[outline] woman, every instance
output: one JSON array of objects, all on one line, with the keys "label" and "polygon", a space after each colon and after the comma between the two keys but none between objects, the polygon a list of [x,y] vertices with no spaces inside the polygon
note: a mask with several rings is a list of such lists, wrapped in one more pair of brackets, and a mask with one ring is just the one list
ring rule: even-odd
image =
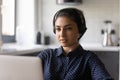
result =
[{"label": "woman", "polygon": [[60,10],[54,15],[53,24],[53,30],[55,34],[58,41],[61,45],[59,48],[53,49],[48,49],[41,52],[38,56],[42,59],[43,65],[44,76],[44,80],[112,80],[111,76],[108,73],[105,68],[103,63],[100,60],[93,52],[89,51],[83,49],[79,42],[79,40],[83,35],[85,32],[87,28],[86,27],[85,19],[83,14],[82,11],[79,10],[75,8],[65,8]]}]

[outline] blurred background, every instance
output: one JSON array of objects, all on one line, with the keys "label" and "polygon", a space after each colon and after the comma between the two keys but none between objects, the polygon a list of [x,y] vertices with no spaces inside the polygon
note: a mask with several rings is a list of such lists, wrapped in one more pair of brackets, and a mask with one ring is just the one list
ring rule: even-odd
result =
[{"label": "blurred background", "polygon": [[[80,41],[81,44],[85,49],[90,50],[95,52],[105,64],[109,72],[115,80],[118,80],[119,76],[119,61],[120,41],[120,1],[118,0],[0,0],[0,47],[1,51],[0,54],[19,55],[29,55],[36,56],[36,52],[37,53],[47,48],[54,48],[59,46],[58,42],[56,40],[55,36],[53,32],[53,27],[52,23],[53,17],[56,12],[57,11],[62,8],[69,7],[74,7],[79,9],[83,11],[86,20],[87,30],[86,32]],[[23,52],[20,51],[25,51]]]}]

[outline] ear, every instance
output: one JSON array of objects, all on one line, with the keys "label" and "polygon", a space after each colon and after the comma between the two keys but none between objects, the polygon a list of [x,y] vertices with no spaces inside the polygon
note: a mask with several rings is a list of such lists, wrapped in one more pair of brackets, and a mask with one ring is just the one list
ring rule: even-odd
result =
[{"label": "ear", "polygon": [[77,35],[77,37],[78,39],[81,35],[79,32]]}]

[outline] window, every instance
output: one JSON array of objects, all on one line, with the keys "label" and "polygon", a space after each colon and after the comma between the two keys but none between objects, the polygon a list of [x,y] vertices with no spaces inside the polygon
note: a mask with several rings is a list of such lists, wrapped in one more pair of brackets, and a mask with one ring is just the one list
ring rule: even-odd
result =
[{"label": "window", "polygon": [[11,42],[15,42],[15,0],[2,0],[2,7],[1,5],[2,12],[1,10],[2,16],[2,39],[4,43]]}]

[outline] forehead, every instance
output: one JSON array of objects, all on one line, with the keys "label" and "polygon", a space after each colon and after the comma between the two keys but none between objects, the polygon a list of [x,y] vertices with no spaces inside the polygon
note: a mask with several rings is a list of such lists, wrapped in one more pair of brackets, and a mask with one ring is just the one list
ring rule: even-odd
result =
[{"label": "forehead", "polygon": [[55,23],[55,27],[58,28],[63,28],[72,27],[74,29],[78,29],[77,26],[77,25],[71,18],[65,17],[58,17]]},{"label": "forehead", "polygon": [[74,17],[73,16],[65,15],[61,15],[63,16],[58,16],[57,15],[56,20],[59,18],[64,18],[75,21]]},{"label": "forehead", "polygon": [[64,16],[61,16],[57,17],[57,18],[55,22],[55,25],[60,24],[64,24],[71,23],[71,24],[76,22],[70,17]]}]

